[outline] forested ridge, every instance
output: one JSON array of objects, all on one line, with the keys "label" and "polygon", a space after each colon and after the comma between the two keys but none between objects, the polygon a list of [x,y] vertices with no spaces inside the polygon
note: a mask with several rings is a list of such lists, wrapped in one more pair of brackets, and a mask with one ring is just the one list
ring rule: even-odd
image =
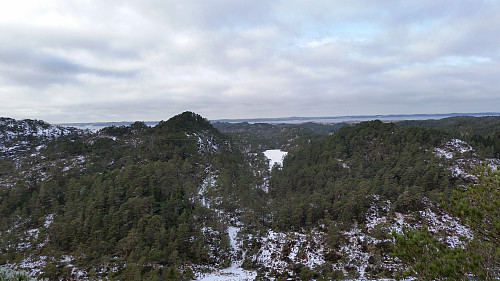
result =
[{"label": "forested ridge", "polygon": [[323,137],[331,134],[342,127],[352,125],[347,123],[323,124],[309,122],[300,124],[279,124],[257,123],[250,123],[246,122],[240,123],[233,123],[215,122],[214,127],[230,136],[238,143],[244,147],[249,151],[261,151],[267,149],[280,149],[289,150],[294,147],[299,146],[309,140]]},{"label": "forested ridge", "polygon": [[381,195],[383,200],[391,200],[395,211],[408,211],[420,209],[419,202],[422,197],[426,197],[438,203],[440,196],[448,196],[456,184],[455,180],[450,178],[450,173],[439,164],[441,160],[432,154],[432,149],[442,141],[445,135],[441,132],[417,128],[401,129],[391,123],[383,123],[378,121],[360,123],[354,127],[344,127],[330,137],[310,143],[299,149],[290,152],[284,163],[283,168],[275,170],[271,179],[270,194],[277,205],[286,208],[273,208],[282,219],[278,220],[281,227],[302,227],[314,224],[325,217],[349,225],[354,220],[362,223],[370,202],[365,199],[371,194]]},{"label": "forested ridge", "polygon": [[[188,264],[218,264],[224,262],[224,256],[228,255],[228,245],[222,243],[225,229],[222,223],[215,218],[213,213],[195,200],[198,188],[202,184],[208,170],[221,171],[218,191],[232,199],[244,193],[251,197],[252,192],[245,188],[240,179],[255,180],[245,175],[249,170],[241,169],[246,162],[242,153],[232,147],[225,137],[211,126],[209,122],[198,115],[187,112],[150,128],[139,122],[125,127],[107,127],[97,134],[67,142],[55,142],[45,148],[38,157],[29,161],[51,161],[49,167],[41,167],[47,173],[44,178],[36,171],[31,175],[32,179],[20,178],[11,187],[1,189],[2,245],[1,262],[20,260],[25,256],[12,246],[19,244],[24,230],[43,226],[46,215],[54,215],[54,220],[46,231],[50,231],[50,239],[44,240],[46,236],[31,237],[31,243],[47,243],[38,254],[59,256],[70,254],[75,257],[76,266],[107,271],[111,265],[121,267],[126,264],[126,269],[109,274],[109,277],[130,280],[142,276],[146,278],[175,279],[193,277]],[[62,277],[71,278],[71,267],[61,268],[56,260],[46,265],[43,276],[51,278]],[[73,159],[75,167],[63,166],[66,162],[60,159]],[[201,232],[202,227],[216,230],[209,234]],[[232,189],[237,181],[240,193]],[[32,163],[23,163],[27,168]]]},{"label": "forested ridge", "polygon": [[396,124],[401,127],[419,127],[429,129],[437,129],[442,130],[456,137],[463,139],[473,145],[476,151],[484,157],[491,157],[500,158],[500,116],[473,117],[469,116],[460,116],[458,117],[453,117],[436,120],[405,121],[397,122]]},{"label": "forested ridge", "polygon": [[[297,125],[241,124],[214,124],[193,112],[185,112],[151,127],[139,121],[128,126],[107,127],[95,133],[73,130],[41,140],[33,133],[29,143],[20,135],[23,146],[16,155],[4,154],[0,160],[0,265],[39,264],[37,276],[50,279],[173,280],[188,280],[203,276],[204,272],[228,267],[240,260],[243,268],[257,272],[256,279],[293,277],[303,280],[330,280],[361,277],[370,279],[412,276],[424,279],[442,278],[465,279],[468,273],[480,279],[498,278],[500,251],[498,238],[499,224],[498,172],[491,170],[496,154],[500,122],[494,118],[452,118],[434,121],[407,121],[392,123],[378,121],[333,125],[306,123]],[[262,151],[276,148],[286,149],[289,153],[281,165],[270,170]],[[453,169],[465,163],[485,167],[475,172],[476,178],[457,175]],[[423,245],[434,252],[408,258],[412,245]],[[38,125],[50,131],[49,124],[30,121],[35,132]],[[475,150],[464,149],[458,138],[466,140]],[[422,264],[433,264],[436,268],[419,272]],[[230,227],[238,230],[237,241],[230,237]],[[313,262],[309,256],[313,253],[321,253]],[[446,242],[450,235],[457,238],[455,242]],[[447,263],[446,259],[457,259],[456,263]]]}]

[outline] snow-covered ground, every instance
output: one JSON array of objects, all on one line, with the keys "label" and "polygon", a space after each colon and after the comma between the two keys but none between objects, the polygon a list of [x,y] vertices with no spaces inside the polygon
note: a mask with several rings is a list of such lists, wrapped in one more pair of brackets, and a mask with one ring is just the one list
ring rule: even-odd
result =
[{"label": "snow-covered ground", "polygon": [[474,154],[474,151],[472,147],[466,142],[462,140],[458,139],[451,139],[444,144],[444,147],[436,147],[434,150],[435,154],[439,157],[444,157],[447,159],[451,159],[455,157],[458,157],[467,152],[470,152]]},{"label": "snow-covered ground", "polygon": [[287,155],[287,152],[279,150],[280,149],[274,149],[272,150],[268,150],[264,151],[264,155],[269,159],[269,163],[270,169],[275,165],[273,164],[277,164],[281,166],[282,166],[284,157]]},{"label": "snow-covered ground", "polygon": [[233,257],[232,262],[230,267],[222,269],[219,269],[207,274],[199,274],[198,279],[196,280],[205,281],[247,281],[254,280],[258,273],[254,271],[245,270],[241,267],[244,259],[236,259],[236,253],[242,250],[241,245],[241,241],[238,241],[237,236],[241,228],[236,226],[229,226],[227,230],[230,241],[230,245],[232,249]]},{"label": "snow-covered ground", "polygon": [[251,281],[255,279],[257,273],[253,271],[247,271],[237,267],[232,266],[230,267],[204,276],[198,281]]},{"label": "snow-covered ground", "polygon": [[480,165],[481,162],[472,147],[466,142],[462,140],[458,139],[451,139],[445,143],[442,147],[438,147],[434,148],[434,154],[438,157],[446,159],[450,166],[448,168],[451,172],[454,177],[461,178],[468,181],[475,181],[477,180],[476,176],[472,174],[474,167]]},{"label": "snow-covered ground", "polygon": [[289,232],[278,232],[269,230],[266,235],[259,239],[261,245],[259,251],[251,258],[258,264],[268,268],[283,272],[287,270],[289,265],[299,263],[312,268],[325,262],[324,255],[324,244],[326,233],[315,231],[309,233]]},{"label": "snow-covered ground", "polygon": [[[216,184],[217,180],[217,173],[210,173],[211,167],[207,167],[206,170],[207,175],[202,185],[201,185],[198,193],[199,199],[203,206],[216,212],[221,220],[227,221],[232,223],[232,225],[228,226],[227,230],[230,241],[231,253],[232,257],[231,260],[231,264],[228,268],[220,269],[214,269],[214,271],[210,273],[197,273],[197,280],[204,281],[247,281],[254,280],[258,272],[245,270],[242,268],[243,260],[242,256],[239,260],[237,257],[237,252],[243,252],[241,240],[240,242],[237,237],[239,232],[240,232],[242,223],[235,217],[232,218],[227,214],[222,211],[217,209],[212,206],[205,196],[209,188]],[[214,229],[207,229],[203,232],[214,232]]]},{"label": "snow-covered ground", "polygon": [[495,171],[500,164],[500,160],[493,158],[481,160],[472,147],[465,141],[458,139],[451,139],[439,147],[434,148],[434,153],[437,157],[444,158],[449,165],[447,169],[451,172],[452,176],[463,179],[469,182],[475,182],[478,178],[474,173],[474,168],[485,164]]}]

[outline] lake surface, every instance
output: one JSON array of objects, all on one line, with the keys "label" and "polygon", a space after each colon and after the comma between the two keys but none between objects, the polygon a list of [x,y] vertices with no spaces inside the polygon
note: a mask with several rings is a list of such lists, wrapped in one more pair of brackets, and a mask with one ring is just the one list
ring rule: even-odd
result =
[{"label": "lake surface", "polygon": [[286,151],[282,151],[278,149],[274,149],[272,150],[268,150],[264,151],[264,155],[270,160],[269,162],[270,170],[274,165],[275,163],[281,166],[282,166],[284,157],[288,154],[287,153]]}]

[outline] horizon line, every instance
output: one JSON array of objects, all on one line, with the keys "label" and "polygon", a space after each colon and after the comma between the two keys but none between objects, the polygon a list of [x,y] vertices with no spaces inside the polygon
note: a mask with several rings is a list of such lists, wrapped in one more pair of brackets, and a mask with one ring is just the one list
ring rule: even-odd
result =
[{"label": "horizon line", "polygon": [[[356,115],[323,116],[299,116],[277,117],[234,118],[208,119],[211,123],[234,122],[244,122],[267,121],[283,121],[288,120],[290,121],[295,120],[297,121],[304,120],[302,121],[324,119],[353,119],[349,121],[358,121],[354,118],[366,119],[377,118],[415,117],[428,117],[433,116],[445,118],[447,117],[470,116],[476,117],[495,116],[500,116],[500,112],[478,112],[462,113],[455,112],[451,113],[427,113],[405,114],[378,114]],[[74,122],[54,123],[52,124],[59,125],[84,124],[88,125],[92,124],[97,125],[97,124],[128,123],[140,122],[149,123],[157,123],[164,120],[142,120],[128,121],[124,120],[122,121],[107,121],[85,122]]]}]

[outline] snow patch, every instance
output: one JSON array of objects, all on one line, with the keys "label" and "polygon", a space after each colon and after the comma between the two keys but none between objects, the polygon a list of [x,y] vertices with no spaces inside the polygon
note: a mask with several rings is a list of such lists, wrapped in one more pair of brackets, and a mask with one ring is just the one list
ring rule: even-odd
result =
[{"label": "snow patch", "polygon": [[[480,161],[478,157],[475,153],[472,147],[466,142],[462,140],[458,139],[451,139],[444,144],[443,147],[438,147],[434,148],[434,154],[438,157],[444,157],[450,166],[447,169],[451,171],[453,177],[460,178],[470,182],[475,182],[477,178],[472,172],[476,166],[480,165],[485,161]],[[489,164],[491,163],[496,163],[496,161],[488,161],[492,159],[484,160]],[[492,167],[497,167],[493,164]]]},{"label": "snow patch", "polygon": [[252,281],[256,279],[257,273],[253,271],[248,271],[241,268],[237,268],[232,266],[229,268],[225,269],[212,273],[201,276],[196,280],[203,281]]},{"label": "snow patch", "polygon": [[206,195],[208,191],[211,187],[215,186],[217,182],[217,175],[214,173],[210,172],[210,168],[206,168],[208,174],[203,181],[202,185],[200,187],[198,192],[198,196],[200,201],[203,206],[209,209],[211,208],[209,199],[207,201]]},{"label": "snow patch", "polygon": [[52,223],[54,219],[54,215],[52,214],[50,214],[45,217],[44,228],[48,228]]},{"label": "snow patch", "polygon": [[289,265],[299,263],[312,268],[316,266],[325,263],[324,254],[324,242],[326,239],[326,234],[322,232],[316,231],[307,234],[296,232],[278,232],[269,230],[266,236],[258,238],[260,247],[257,253],[251,257],[253,262],[265,267],[274,269],[282,272],[286,271]]},{"label": "snow patch", "polygon": [[349,165],[345,163],[343,159],[338,158],[337,160],[340,164],[341,162],[342,167],[346,169],[350,169]]},{"label": "snow patch", "polygon": [[284,157],[287,155],[287,152],[279,150],[280,149],[275,149],[271,150],[268,150],[264,151],[264,155],[269,159],[269,168],[272,169],[272,167],[276,164],[280,166],[282,166]]},{"label": "snow patch", "polygon": [[420,211],[419,212],[427,226],[429,231],[433,233],[439,233],[444,231],[446,233],[445,237],[438,239],[442,242],[444,242],[451,248],[460,247],[465,248],[465,240],[471,240],[473,237],[473,233],[470,228],[459,223],[458,219],[451,216],[447,213],[438,214],[428,207],[424,210]]},{"label": "snow patch", "polygon": [[353,228],[349,231],[343,234],[349,237],[349,243],[341,247],[342,252],[346,255],[346,263],[345,265],[349,266],[356,267],[359,274],[361,278],[365,278],[365,271],[368,266],[368,261],[371,255],[370,253],[367,253],[362,250],[363,245],[361,244],[363,243],[373,239],[373,238],[363,234],[361,230],[355,222]]},{"label": "snow patch", "polygon": [[241,243],[237,240],[237,236],[241,228],[234,226],[229,226],[227,230],[230,241],[231,250],[233,255],[231,267],[219,270],[218,270],[208,274],[203,274],[198,277],[200,281],[210,281],[221,280],[221,281],[254,280],[258,273],[254,271],[244,270],[241,266],[243,262],[243,259],[237,260],[236,255],[241,249]]},{"label": "snow patch", "polygon": [[440,157],[445,157],[447,159],[452,159],[453,157],[453,152],[449,151],[444,150],[446,149],[439,148],[435,148],[434,150],[437,156]]},{"label": "snow patch", "polygon": [[453,157],[461,155],[467,152],[474,152],[472,147],[466,142],[462,140],[458,139],[452,139],[448,141],[447,141],[444,146],[443,148],[438,147],[434,149],[435,154],[439,157],[444,157],[447,159],[452,159]]},{"label": "snow patch", "polygon": [[20,264],[18,264],[20,268],[27,270],[33,275],[37,275],[41,273],[42,273],[42,269],[46,266],[47,262],[47,256],[41,256],[37,259],[35,259],[31,257],[28,257],[22,260]]}]

